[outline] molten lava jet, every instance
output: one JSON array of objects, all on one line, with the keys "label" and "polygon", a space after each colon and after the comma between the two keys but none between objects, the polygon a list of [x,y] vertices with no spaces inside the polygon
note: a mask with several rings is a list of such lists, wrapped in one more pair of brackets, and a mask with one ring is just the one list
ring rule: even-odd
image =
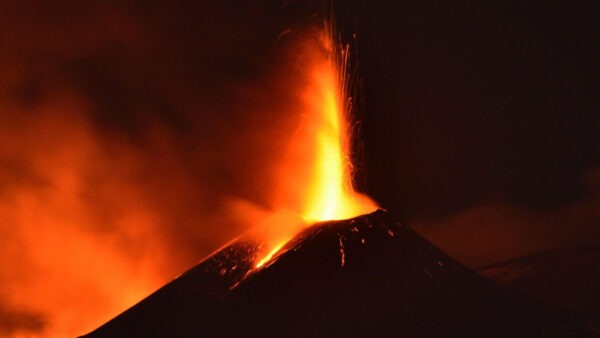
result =
[{"label": "molten lava jet", "polygon": [[[348,50],[337,45],[329,28],[313,32],[298,44],[306,71],[306,80],[303,87],[297,91],[302,103],[301,122],[296,129],[287,147],[286,155],[282,158],[278,171],[278,188],[275,194],[273,212],[255,231],[262,233],[263,246],[256,259],[256,268],[261,267],[298,232],[307,226],[317,222],[352,218],[376,210],[376,204],[366,196],[354,190],[352,176],[353,172],[352,157],[350,146],[351,134],[349,123],[349,111],[351,107],[351,100],[346,94],[346,66]],[[280,215],[292,215],[282,222]]]}]

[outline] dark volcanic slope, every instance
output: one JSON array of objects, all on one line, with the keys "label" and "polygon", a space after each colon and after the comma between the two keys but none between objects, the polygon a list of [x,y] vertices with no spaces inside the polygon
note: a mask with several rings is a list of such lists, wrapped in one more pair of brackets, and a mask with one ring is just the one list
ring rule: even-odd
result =
[{"label": "dark volcanic slope", "polygon": [[380,211],[350,220],[323,223],[308,229],[296,237],[283,249],[281,254],[260,270],[251,272],[251,259],[257,250],[257,243],[251,240],[239,240],[212,256],[135,306],[91,333],[86,337],[201,337],[236,336],[259,337],[504,337],[593,337],[597,330],[584,320],[563,310],[490,283],[452,260],[410,229],[395,222],[385,211]]}]

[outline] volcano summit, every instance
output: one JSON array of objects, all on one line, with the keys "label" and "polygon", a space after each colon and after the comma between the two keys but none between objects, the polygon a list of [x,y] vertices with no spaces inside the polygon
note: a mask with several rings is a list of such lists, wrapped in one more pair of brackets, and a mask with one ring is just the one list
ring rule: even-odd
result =
[{"label": "volcano summit", "polygon": [[264,337],[398,337],[596,337],[598,331],[581,316],[491,283],[457,263],[409,228],[398,223],[382,209],[373,213],[348,220],[319,223],[303,231],[286,244],[270,261],[258,268],[253,264],[259,243],[249,238],[241,237],[139,303],[84,337],[227,337],[231,336]]}]

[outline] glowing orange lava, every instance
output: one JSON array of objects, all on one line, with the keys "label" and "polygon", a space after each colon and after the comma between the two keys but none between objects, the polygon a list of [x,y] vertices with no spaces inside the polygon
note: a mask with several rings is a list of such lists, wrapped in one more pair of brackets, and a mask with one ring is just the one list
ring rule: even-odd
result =
[{"label": "glowing orange lava", "polygon": [[328,40],[328,56],[315,65],[311,72],[311,78],[312,82],[305,95],[308,112],[315,132],[314,136],[316,149],[312,179],[307,188],[307,198],[302,211],[302,218],[309,222],[350,218],[373,211],[376,207],[374,203],[365,196],[354,191],[352,184],[352,166],[349,145],[349,130],[344,107],[345,97],[342,88],[343,78],[340,74],[340,67],[333,54],[332,43]]},{"label": "glowing orange lava", "polygon": [[304,225],[292,224],[280,224],[276,225],[287,227],[287,231],[277,230],[277,235],[267,239],[266,248],[257,260],[256,268],[262,266],[273,257],[282,246],[302,228],[316,222],[351,218],[374,211],[378,206],[366,196],[355,191],[353,186],[350,141],[351,135],[348,120],[347,103],[349,102],[345,93],[347,49],[337,49],[329,29],[325,29],[316,36],[305,41],[300,52],[307,61],[307,80],[302,82],[303,88],[299,92],[302,104],[302,121],[291,142],[288,151],[292,155],[283,161],[281,168],[282,186],[292,186],[290,193],[295,195],[281,208],[287,210],[295,210],[303,221]]}]

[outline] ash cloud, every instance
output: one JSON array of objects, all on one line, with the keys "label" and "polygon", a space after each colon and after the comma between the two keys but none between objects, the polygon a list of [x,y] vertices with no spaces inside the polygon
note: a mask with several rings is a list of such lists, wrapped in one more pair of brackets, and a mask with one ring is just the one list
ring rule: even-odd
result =
[{"label": "ash cloud", "polygon": [[231,5],[219,3],[112,1],[91,4],[73,1],[47,2],[0,2],[0,73],[0,280],[0,331],[3,336],[75,336],[90,330],[119,313],[239,233],[250,227],[263,209],[268,211],[274,178],[273,167],[295,125],[294,88],[302,82],[299,69],[290,66],[291,50],[277,36],[307,10],[303,7],[293,12],[267,1]]},{"label": "ash cloud", "polygon": [[0,333],[4,336],[10,336],[19,333],[34,334],[43,332],[45,325],[45,320],[43,316],[37,313],[23,312],[16,312],[10,309],[0,307]]}]

